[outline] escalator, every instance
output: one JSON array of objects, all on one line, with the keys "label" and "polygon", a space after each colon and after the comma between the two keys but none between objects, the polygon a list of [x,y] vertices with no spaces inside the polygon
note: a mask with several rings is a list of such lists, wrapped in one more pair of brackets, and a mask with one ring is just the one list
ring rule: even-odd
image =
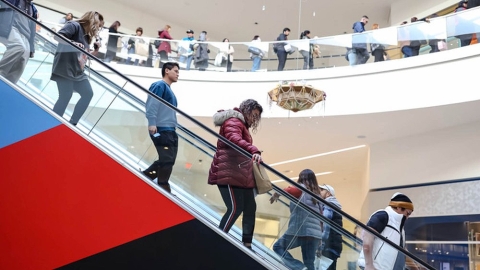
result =
[{"label": "escalator", "polygon": [[[343,251],[338,263],[345,266],[357,258],[361,241],[352,231],[356,226],[365,229],[364,233],[371,233],[367,227],[340,210],[336,210],[343,218],[343,228],[321,216],[275,185],[274,190],[282,195],[280,203],[269,205],[267,195],[257,196],[257,232],[254,236],[253,252],[241,246],[241,223],[240,218],[227,236],[217,228],[225,207],[216,187],[207,185],[207,175],[215,148],[212,143],[219,139],[225,140],[191,117],[158,99],[160,104],[176,111],[178,119],[179,151],[171,179],[172,195],[166,193],[140,173],[138,169],[146,167],[156,159],[156,152],[146,131],[144,104],[148,92],[137,84],[100,62],[114,73],[107,78],[87,68],[94,93],[94,97],[79,124],[73,127],[50,111],[58,95],[56,84],[49,79],[56,46],[41,36],[37,36],[37,50],[35,58],[30,60],[17,86],[1,81],[0,158],[4,165],[1,190],[8,190],[8,196],[4,196],[0,209],[0,214],[11,222],[0,224],[0,234],[5,240],[0,248],[11,259],[0,262],[1,269],[26,268],[62,268],[66,269],[115,267],[120,268],[149,268],[162,265],[166,269],[287,269],[281,257],[272,251],[272,245],[286,230],[290,216],[289,205],[293,205],[322,221],[343,236]],[[266,165],[270,175],[284,180],[308,193],[311,193]],[[419,268],[433,269],[417,258],[405,252]],[[231,148],[244,154],[246,160],[250,158],[243,150],[226,141]],[[70,103],[65,115],[68,119],[73,109]],[[301,254],[294,249],[294,257],[301,259]],[[389,245],[389,241],[376,234]]]}]

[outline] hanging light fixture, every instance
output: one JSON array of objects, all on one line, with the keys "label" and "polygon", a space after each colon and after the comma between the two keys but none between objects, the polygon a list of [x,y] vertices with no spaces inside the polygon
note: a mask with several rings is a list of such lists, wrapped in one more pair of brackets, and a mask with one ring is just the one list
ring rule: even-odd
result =
[{"label": "hanging light fixture", "polygon": [[326,92],[316,89],[312,86],[304,83],[295,83],[293,82],[289,83],[285,81],[279,83],[275,88],[268,92],[268,94],[270,101],[270,106],[274,101],[279,106],[284,109],[296,112],[304,110],[312,109],[315,105],[315,104],[325,100],[326,98]]}]

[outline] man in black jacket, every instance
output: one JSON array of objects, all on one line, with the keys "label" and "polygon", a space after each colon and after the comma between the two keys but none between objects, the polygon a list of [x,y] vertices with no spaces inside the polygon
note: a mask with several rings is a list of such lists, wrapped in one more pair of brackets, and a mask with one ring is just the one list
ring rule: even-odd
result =
[{"label": "man in black jacket", "polygon": [[37,19],[37,11],[31,0],[7,0],[7,2],[19,8],[24,14],[22,14],[12,9],[7,5],[2,3],[0,10],[2,11],[0,17],[0,43],[3,43],[7,48],[0,62],[0,75],[4,77],[12,83],[17,83],[21,76],[26,66],[28,59],[34,56],[34,43],[36,23],[24,15]]},{"label": "man in black jacket", "polygon": [[[274,50],[277,55],[279,63],[278,64],[278,71],[283,71],[284,68],[286,63],[288,53],[285,49],[285,45],[287,45],[288,44],[284,42],[274,43]],[[282,34],[281,34],[277,37],[277,41],[287,40],[287,38],[290,32],[290,28],[284,28]]]}]

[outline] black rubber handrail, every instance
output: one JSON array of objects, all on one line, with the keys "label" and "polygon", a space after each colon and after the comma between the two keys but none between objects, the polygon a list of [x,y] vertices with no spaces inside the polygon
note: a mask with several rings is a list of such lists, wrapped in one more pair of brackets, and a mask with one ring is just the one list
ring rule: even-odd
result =
[{"label": "black rubber handrail", "polygon": [[[175,111],[201,128],[208,133],[243,155],[251,159],[252,155],[238,146],[209,128],[202,123],[192,117],[156,95],[152,95],[149,91],[119,72],[103,62],[89,52],[82,49],[72,44],[71,41],[63,36],[56,33],[47,27],[42,23],[31,17],[26,15],[16,7],[7,2],[0,0],[1,1],[24,16],[33,21],[64,42],[79,51],[87,55],[92,59],[94,59],[101,65],[110,71],[138,88],[167,107]],[[374,235],[378,238],[392,246],[393,248],[411,258],[423,266],[428,269],[435,270],[435,269],[411,253],[394,243],[377,232],[354,218],[350,215],[315,194],[282,174],[268,165],[262,162],[265,168],[292,185],[332,208],[332,209],[348,219],[366,231]],[[125,92],[125,89],[121,89]]]}]

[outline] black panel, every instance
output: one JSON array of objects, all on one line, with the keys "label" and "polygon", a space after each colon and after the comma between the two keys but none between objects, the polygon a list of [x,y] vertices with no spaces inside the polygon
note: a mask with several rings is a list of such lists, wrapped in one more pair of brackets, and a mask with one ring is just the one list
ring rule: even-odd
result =
[{"label": "black panel", "polygon": [[157,232],[141,238],[72,263],[59,268],[60,269],[180,269],[214,269],[243,270],[266,269],[256,261],[212,230],[198,220],[193,220],[165,230]]}]

